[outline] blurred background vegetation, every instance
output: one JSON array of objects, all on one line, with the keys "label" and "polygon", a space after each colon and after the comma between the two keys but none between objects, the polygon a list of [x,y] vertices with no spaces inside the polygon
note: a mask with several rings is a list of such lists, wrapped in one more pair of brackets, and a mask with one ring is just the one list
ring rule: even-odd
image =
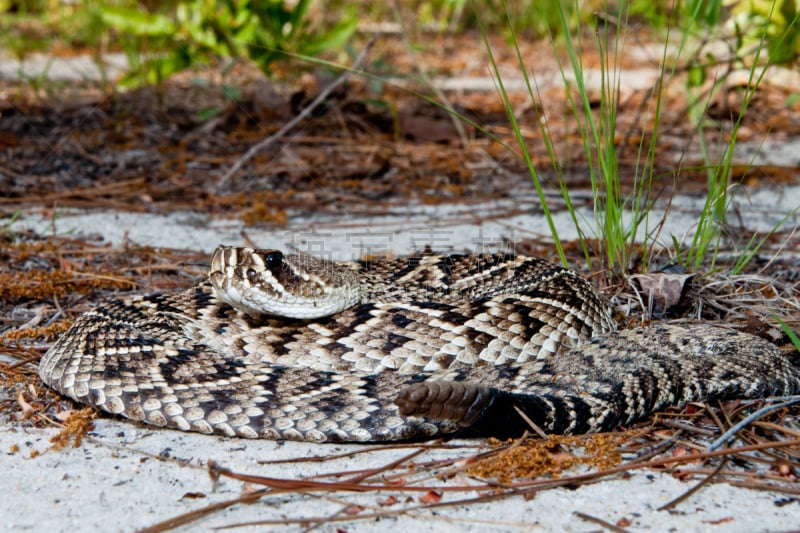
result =
[{"label": "blurred background vegetation", "polygon": [[0,0],[0,50],[21,60],[34,51],[62,55],[88,53],[98,57],[107,52],[125,52],[132,70],[119,82],[122,87],[162,82],[173,73],[221,60],[251,59],[267,76],[273,74],[275,63],[294,57],[341,51],[355,32],[397,23],[400,16],[406,21],[404,28],[419,40],[421,33],[460,33],[481,30],[491,34],[515,35],[519,38],[562,38],[564,32],[560,17],[566,13],[571,32],[600,21],[619,21],[660,32],[674,29],[702,40],[726,35],[735,53],[743,57],[765,38],[770,63],[794,62],[800,45],[796,0],[673,0],[669,1],[633,0],[629,2],[542,0],[513,1],[495,0],[396,0],[392,2],[241,0],[132,1],[128,0]]}]

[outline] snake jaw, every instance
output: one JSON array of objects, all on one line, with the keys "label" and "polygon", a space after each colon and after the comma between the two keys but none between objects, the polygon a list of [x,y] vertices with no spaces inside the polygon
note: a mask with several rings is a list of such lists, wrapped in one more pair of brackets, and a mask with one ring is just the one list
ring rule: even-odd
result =
[{"label": "snake jaw", "polygon": [[209,277],[216,294],[222,301],[247,314],[256,317],[268,314],[264,308],[259,307],[253,287],[254,282],[258,282],[258,274],[251,264],[250,257],[254,249],[220,246],[214,251],[209,272]]}]

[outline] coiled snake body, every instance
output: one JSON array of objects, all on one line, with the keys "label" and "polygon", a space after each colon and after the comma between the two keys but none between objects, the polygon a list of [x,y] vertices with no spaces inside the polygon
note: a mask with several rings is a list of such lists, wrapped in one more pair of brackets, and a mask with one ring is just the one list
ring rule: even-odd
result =
[{"label": "coiled snake body", "polygon": [[457,432],[503,436],[517,435],[528,427],[518,410],[547,432],[572,434],[607,430],[645,418],[661,408],[691,401],[790,394],[800,389],[800,373],[772,344],[757,337],[709,325],[662,325],[617,332],[608,307],[585,280],[573,272],[538,259],[503,255],[455,255],[423,254],[395,260],[335,262],[267,250],[219,247],[213,256],[209,279],[182,293],[140,296],[108,302],[81,316],[44,356],[39,367],[42,380],[63,394],[106,411],[159,426],[232,436],[319,441],[377,441],[415,439]]}]

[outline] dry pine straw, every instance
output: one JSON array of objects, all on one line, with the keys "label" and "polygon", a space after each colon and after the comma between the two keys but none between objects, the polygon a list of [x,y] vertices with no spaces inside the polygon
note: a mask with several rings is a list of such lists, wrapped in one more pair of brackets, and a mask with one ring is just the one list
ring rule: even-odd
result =
[{"label": "dry pine straw", "polygon": [[[720,482],[800,496],[796,483],[800,472],[800,433],[796,429],[797,409],[786,408],[750,424],[737,435],[742,445],[709,453],[704,451],[712,438],[758,407],[761,402],[733,402],[714,406],[692,405],[680,412],[661,413],[652,421],[628,430],[605,434],[572,437],[522,438],[502,443],[491,439],[466,446],[439,442],[428,445],[403,445],[415,450],[408,459],[366,472],[338,472],[323,476],[285,480],[231,472],[209,460],[211,477],[226,476],[266,487],[228,502],[221,502],[154,526],[154,531],[164,530],[234,504],[268,497],[277,492],[295,492],[302,495],[333,493],[343,497],[352,492],[376,492],[382,494],[377,510],[369,511],[355,505],[345,517],[301,517],[285,519],[277,523],[355,520],[513,496],[532,497],[536,492],[562,486],[573,486],[626,475],[635,469],[659,469],[687,482]],[[14,317],[4,323],[0,335],[6,352],[22,362],[0,365],[4,388],[17,390],[0,403],[2,414],[20,424],[55,425],[62,429],[51,439],[54,451],[70,444],[78,447],[91,429],[95,412],[89,408],[76,410],[39,382],[34,364],[52,340],[68,326],[72,318],[90,306],[84,296],[127,290],[136,286],[135,277],[118,273],[129,272],[148,275],[146,285],[171,289],[192,284],[183,263],[197,263],[197,256],[142,248],[109,249],[84,241],[26,234],[2,243],[0,275],[4,317]],[[721,292],[722,283],[714,277],[714,294],[722,294],[715,309],[726,307],[742,309],[732,298],[739,292],[751,299],[753,292],[781,299],[787,294],[782,288]],[[451,445],[457,452],[450,458],[420,461],[426,452],[447,450]],[[445,496],[451,492],[472,494],[467,498]],[[410,492],[418,496],[401,498],[396,495]],[[752,278],[744,284],[752,289]],[[370,453],[366,448],[354,453]]]},{"label": "dry pine straw", "polygon": [[[217,502],[170,518],[142,531],[159,532],[185,525],[237,504],[250,504],[277,496],[281,502],[287,493],[313,500],[323,498],[341,505],[341,511],[324,516],[311,514],[235,524],[225,526],[301,524],[307,526],[351,522],[403,515],[427,519],[449,520],[446,516],[431,512],[444,507],[476,504],[512,497],[534,498],[538,492],[559,487],[576,488],[581,485],[629,476],[636,470],[658,469],[688,483],[686,493],[661,507],[672,508],[708,483],[723,482],[756,490],[768,490],[786,493],[788,502],[800,495],[796,482],[796,465],[761,472],[724,468],[734,462],[745,463],[758,451],[770,456],[787,449],[797,450],[800,438],[746,445],[710,452],[696,452],[691,441],[679,439],[681,431],[669,435],[655,426],[611,434],[574,437],[522,438],[502,443],[493,441],[487,445],[435,443],[431,444],[403,444],[364,448],[346,454],[297,458],[293,463],[322,463],[348,456],[372,453],[389,447],[410,449],[404,458],[368,470],[340,471],[302,478],[284,479],[230,471],[212,459],[206,463],[212,480],[227,477],[244,483],[241,497]],[[375,493],[374,505],[349,499],[348,494]],[[453,450],[454,458],[425,460],[425,453]],[[497,475],[510,478],[506,484],[498,480]],[[571,471],[565,471],[563,466],[572,463]],[[579,463],[590,468],[574,468]],[[317,509],[319,505],[309,505],[308,509]],[[379,463],[372,458],[364,463]],[[657,457],[650,454],[651,450],[657,450]],[[598,454],[587,458],[587,452]]]}]

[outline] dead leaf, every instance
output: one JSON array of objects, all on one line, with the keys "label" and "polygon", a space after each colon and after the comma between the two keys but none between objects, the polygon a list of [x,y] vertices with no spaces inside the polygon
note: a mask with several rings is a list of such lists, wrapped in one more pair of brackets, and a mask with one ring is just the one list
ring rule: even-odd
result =
[{"label": "dead leaf", "polygon": [[638,274],[630,276],[630,285],[639,295],[653,317],[662,318],[670,309],[678,306],[684,293],[687,281],[692,278],[694,274],[656,272],[648,274]]},{"label": "dead leaf", "polygon": [[23,412],[22,417],[23,420],[27,420],[34,414],[35,410],[24,398],[21,388],[17,390],[17,395],[16,400]]}]

